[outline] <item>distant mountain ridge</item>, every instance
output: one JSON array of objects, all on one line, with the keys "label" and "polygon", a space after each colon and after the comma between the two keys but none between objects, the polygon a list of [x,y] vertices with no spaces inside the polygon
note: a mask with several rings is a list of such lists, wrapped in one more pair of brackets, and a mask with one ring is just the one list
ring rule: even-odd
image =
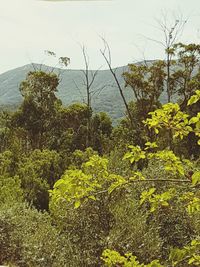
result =
[{"label": "distant mountain ridge", "polygon": [[[92,105],[93,109],[97,112],[103,111],[108,113],[114,121],[119,119],[124,116],[125,110],[124,105],[118,90],[113,79],[112,75],[109,70],[99,70],[98,74],[93,85],[92,89],[95,93],[92,99]],[[44,71],[51,67],[45,65],[33,64],[29,64],[24,66],[8,71],[0,75],[0,107],[5,107],[14,108],[22,102],[22,97],[19,91],[19,86],[21,82],[25,79],[28,72],[36,69],[40,69]],[[68,105],[75,102],[83,102],[86,96],[86,90],[83,84],[83,75],[82,70],[77,70],[69,69],[63,70],[56,68],[54,70],[55,73],[60,73],[60,83],[58,87],[57,97],[61,99],[64,105]],[[122,73],[128,69],[127,65],[122,67],[116,68],[116,74],[118,78],[121,85],[124,86],[124,81],[122,75]],[[124,91],[125,96],[128,102],[134,99],[133,93],[130,88],[125,88]],[[166,96],[164,93],[161,98],[161,102],[165,102]]]}]

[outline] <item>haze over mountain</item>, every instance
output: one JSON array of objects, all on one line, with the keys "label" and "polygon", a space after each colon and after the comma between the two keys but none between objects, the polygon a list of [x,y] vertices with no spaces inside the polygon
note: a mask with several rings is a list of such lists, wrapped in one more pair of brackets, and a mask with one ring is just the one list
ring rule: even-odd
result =
[{"label": "haze over mountain", "polygon": [[[125,108],[117,87],[109,70],[100,70],[97,75],[95,81],[91,90],[94,91],[92,99],[92,106],[95,112],[103,111],[108,113],[114,121],[124,116]],[[51,68],[44,65],[34,64],[30,64],[6,72],[0,75],[0,106],[3,107],[15,108],[21,103],[23,99],[19,91],[19,86],[21,82],[25,79],[28,72],[34,70],[33,66],[37,69],[47,70]],[[71,70],[73,69],[62,70],[58,68],[54,68],[54,72],[60,74],[60,83],[58,87],[57,95],[62,101],[64,105],[68,105],[75,102],[84,102],[86,97],[86,89],[83,83],[83,72],[80,70]],[[122,75],[123,72],[127,70],[127,66],[123,66],[116,69],[116,74],[118,78],[121,85],[124,86],[124,81]],[[134,100],[133,91],[129,88],[125,88],[124,91],[125,96],[128,102]],[[164,93],[161,97],[161,102],[165,102],[166,94]]]}]

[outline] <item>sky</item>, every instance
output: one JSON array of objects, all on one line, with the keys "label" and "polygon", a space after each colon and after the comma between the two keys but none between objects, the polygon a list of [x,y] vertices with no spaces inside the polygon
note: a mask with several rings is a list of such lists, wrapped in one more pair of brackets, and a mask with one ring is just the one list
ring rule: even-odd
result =
[{"label": "sky", "polygon": [[145,59],[155,59],[164,57],[164,51],[162,46],[149,39],[164,41],[163,33],[159,30],[157,20],[162,19],[163,15],[167,13],[168,23],[173,23],[176,18],[182,14],[183,19],[187,21],[182,36],[180,36],[180,41],[185,42],[200,42],[200,0],[194,0],[131,0],[91,1],[78,0],[52,2],[51,0],[47,1],[33,0],[0,0],[0,73],[32,62],[43,63],[49,65],[57,65],[58,58],[50,58],[43,52],[46,50],[54,51],[58,57],[65,56],[69,57],[71,61],[69,69],[80,69],[84,67],[84,63],[81,48],[82,44],[86,47],[90,62],[90,69],[107,68],[99,50],[104,48],[101,37],[105,38],[109,45],[111,50],[113,67],[122,66],[137,61]]}]

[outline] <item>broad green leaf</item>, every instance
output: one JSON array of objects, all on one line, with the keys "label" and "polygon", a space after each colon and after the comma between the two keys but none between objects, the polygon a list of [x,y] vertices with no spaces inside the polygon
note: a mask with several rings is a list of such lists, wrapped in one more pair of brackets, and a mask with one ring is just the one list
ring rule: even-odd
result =
[{"label": "broad green leaf", "polygon": [[198,185],[196,184],[200,183],[200,171],[196,171],[192,176],[192,184],[194,185]]},{"label": "broad green leaf", "polygon": [[80,207],[81,203],[80,200],[77,200],[74,205],[74,206],[76,209]]}]

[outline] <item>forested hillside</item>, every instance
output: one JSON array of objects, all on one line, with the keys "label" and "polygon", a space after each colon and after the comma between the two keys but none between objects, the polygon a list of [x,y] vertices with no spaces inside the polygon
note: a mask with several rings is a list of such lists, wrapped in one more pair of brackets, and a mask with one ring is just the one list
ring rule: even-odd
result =
[{"label": "forested hillside", "polygon": [[[67,104],[76,100],[72,91],[68,92],[64,85],[72,83],[71,79],[79,83],[78,73],[70,70],[64,73],[61,86],[57,71],[41,70],[37,69],[29,71],[29,66],[1,75],[1,89],[2,97],[8,97],[10,102],[21,102],[15,110],[2,111],[0,115],[0,264],[16,267],[61,267],[68,266],[93,267],[97,266],[120,267],[165,267],[172,266],[181,267],[200,266],[200,140],[200,44],[174,44],[166,52],[169,60],[160,60],[147,64],[131,64],[121,72],[121,76],[110,75],[108,71],[103,71],[93,85],[96,89],[103,81],[119,84],[114,89],[124,107],[125,115],[116,126],[112,126],[111,112],[108,105],[118,107],[118,101],[111,92],[105,91],[100,99],[105,103],[100,105],[105,112],[94,112],[93,106],[97,105],[97,98],[91,98],[91,87],[84,87],[86,97],[85,102]],[[13,93],[17,82],[19,86],[12,99],[9,90],[2,91],[7,85]],[[127,85],[135,98],[124,97]],[[164,91],[167,97],[166,103],[162,105],[160,98]],[[171,103],[172,98],[177,98],[177,103]],[[94,76],[88,76],[89,81]]]},{"label": "forested hillside", "polygon": [[[116,122],[124,116],[125,112],[124,105],[118,90],[114,81],[112,75],[109,70],[99,70],[91,89],[97,93],[93,96],[92,103],[92,107],[95,112],[107,112],[114,122]],[[36,70],[52,71],[53,67],[37,64],[31,64],[7,72],[0,75],[0,108],[15,109],[20,105],[23,99],[19,91],[19,86],[21,81],[25,79],[28,72]],[[75,102],[81,102],[86,101],[86,92],[83,80],[84,79],[83,70],[75,70],[54,68],[54,72],[59,75],[60,81],[58,87],[58,92],[55,93],[57,97],[62,100],[63,105],[67,105],[71,104]],[[118,79],[121,86],[124,87],[125,84],[122,75],[128,68],[127,66],[116,68],[116,74]],[[129,101],[134,98],[134,94],[130,88],[126,88],[124,91],[125,98]],[[161,103],[166,103],[167,100],[166,95],[166,91],[162,93],[160,99]],[[135,64],[138,65],[142,64],[142,62]],[[150,60],[147,64],[151,64]],[[94,69],[91,73],[95,73]]]}]

